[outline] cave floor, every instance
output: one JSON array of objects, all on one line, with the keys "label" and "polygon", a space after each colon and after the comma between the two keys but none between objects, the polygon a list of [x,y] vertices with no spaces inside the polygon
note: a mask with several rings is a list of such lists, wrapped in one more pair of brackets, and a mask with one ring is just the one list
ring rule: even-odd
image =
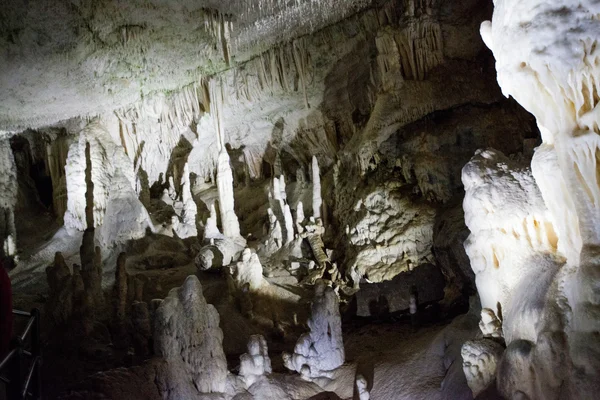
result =
[{"label": "cave floor", "polygon": [[[308,319],[312,289],[299,285],[296,278],[282,271],[269,278],[270,284],[267,289],[252,297],[254,317],[250,319],[241,314],[239,303],[229,295],[225,278],[220,272],[198,272],[193,261],[189,243],[158,235],[135,242],[128,247],[127,272],[144,281],[143,300],[148,302],[156,298],[164,298],[172,288],[180,286],[188,275],[196,274],[201,281],[205,298],[216,307],[221,317],[220,324],[224,334],[223,345],[231,372],[236,373],[239,366],[239,356],[245,353],[249,335],[262,334],[267,340],[275,374],[283,379],[290,374],[283,366],[281,353],[292,351],[299,336],[308,330],[304,321]],[[345,317],[343,324],[346,364],[337,371],[333,380],[318,383],[324,390],[337,392],[342,398],[351,398],[357,371],[365,376],[372,387],[371,396],[376,399],[394,399],[401,392],[405,398],[424,399],[443,398],[440,388],[446,371],[444,357],[450,342],[447,332],[456,337],[470,335],[472,324],[449,330],[449,326],[456,325],[449,319],[441,321],[436,314],[428,319],[424,314],[421,323],[416,327],[407,316],[384,320],[368,320]],[[114,275],[114,267],[104,273],[105,310],[99,310],[93,329],[86,334],[77,323],[67,329],[49,327],[45,319],[42,326],[43,348],[43,381],[45,397],[51,400],[95,373],[121,367],[139,365],[145,359],[135,355],[129,344],[131,339],[118,337],[111,331],[109,318],[113,292],[111,279]],[[38,268],[19,273],[14,292],[14,308],[26,310],[36,307],[42,310],[49,294],[44,268]],[[114,257],[110,255],[104,265],[114,264]],[[16,331],[22,328],[23,321],[18,321]]]}]

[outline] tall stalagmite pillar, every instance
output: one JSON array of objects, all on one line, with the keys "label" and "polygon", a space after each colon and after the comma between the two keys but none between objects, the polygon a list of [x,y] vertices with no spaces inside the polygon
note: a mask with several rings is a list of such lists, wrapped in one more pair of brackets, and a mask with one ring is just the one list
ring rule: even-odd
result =
[{"label": "tall stalagmite pillar", "polygon": [[224,236],[231,238],[236,238],[240,236],[239,222],[234,210],[233,177],[230,165],[230,159],[226,150],[223,146],[218,158],[217,167],[217,184],[221,217],[222,229]]},{"label": "tall stalagmite pillar", "polygon": [[321,216],[321,210],[322,200],[321,193],[320,172],[318,162],[316,156],[312,156],[312,169],[313,191],[313,215],[315,219],[320,218]]}]

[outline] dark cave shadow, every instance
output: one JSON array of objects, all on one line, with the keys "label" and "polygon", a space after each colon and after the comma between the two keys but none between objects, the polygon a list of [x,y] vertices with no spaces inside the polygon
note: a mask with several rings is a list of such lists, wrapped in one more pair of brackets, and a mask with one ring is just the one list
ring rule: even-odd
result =
[{"label": "dark cave shadow", "polygon": [[[366,379],[367,383],[367,388],[369,392],[373,390],[374,374],[374,369],[375,363],[371,360],[359,360],[357,365],[356,372],[356,376],[361,375]],[[354,386],[353,397],[354,400],[359,400],[358,391],[355,382]]]}]

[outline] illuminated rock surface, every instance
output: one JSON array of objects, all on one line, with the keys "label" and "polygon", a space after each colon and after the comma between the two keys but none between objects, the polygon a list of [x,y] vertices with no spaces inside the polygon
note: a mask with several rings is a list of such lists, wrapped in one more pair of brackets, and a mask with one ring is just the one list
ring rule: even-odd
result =
[{"label": "illuminated rock surface", "polygon": [[16,308],[44,308],[42,377],[46,398],[193,399],[470,399],[474,397],[587,398],[598,392],[596,276],[600,194],[597,179],[596,4],[561,0],[552,4],[536,1],[296,0],[87,2],[0,0],[0,255],[13,255],[17,266],[10,272]]}]

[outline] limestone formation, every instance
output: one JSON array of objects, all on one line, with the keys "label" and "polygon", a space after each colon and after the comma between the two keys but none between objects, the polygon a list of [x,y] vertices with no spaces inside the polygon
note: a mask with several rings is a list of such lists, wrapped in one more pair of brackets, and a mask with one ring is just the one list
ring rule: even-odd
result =
[{"label": "limestone formation", "polygon": [[[463,399],[499,397],[510,399],[588,399],[600,394],[600,166],[600,3],[596,0],[377,0],[86,1],[0,0],[0,255],[19,257],[18,266],[10,271],[15,308],[26,309],[46,295],[39,275],[47,265],[48,290],[44,313],[44,391],[47,397],[89,399],[293,400],[326,398],[361,399]],[[266,341],[273,352],[290,351],[282,356],[288,374],[268,358]],[[238,375],[228,374],[227,363],[244,351]],[[349,328],[342,336],[340,303]],[[176,289],[195,266],[199,274]],[[464,315],[467,297],[479,304]]]},{"label": "limestone formation", "polygon": [[311,168],[312,166],[312,185],[313,193],[312,200],[313,216],[316,220],[321,217],[321,207],[322,203],[321,190],[320,175],[320,171],[317,159],[313,154]]},{"label": "limestone formation", "polygon": [[303,202],[299,201],[296,207],[296,222],[295,224],[296,230],[300,235],[304,231],[304,227],[303,225],[305,218],[303,206]]},{"label": "limestone formation", "polygon": [[182,176],[182,193],[181,197],[182,205],[182,223],[175,227],[173,229],[177,236],[183,239],[190,237],[197,236],[196,219],[197,209],[196,204],[192,198],[190,177],[188,164],[186,162]]},{"label": "limestone formation", "polygon": [[387,183],[383,186],[378,187],[356,201],[353,210],[353,218],[351,219],[349,241],[355,251],[347,271],[353,271],[360,280],[368,271],[367,278],[373,282],[379,282],[391,279],[402,272],[409,271],[415,267],[427,263],[435,263],[432,251],[433,226],[435,219],[435,211],[429,204],[422,202],[417,203],[412,201],[410,197],[400,195],[400,186],[394,183]]},{"label": "limestone formation", "polygon": [[154,353],[166,361],[168,366],[164,375],[159,378],[159,386],[165,399],[192,398],[202,393],[225,392],[227,365],[222,345],[223,334],[219,326],[219,315],[213,305],[207,304],[202,292],[202,287],[197,277],[189,275],[181,287],[172,289],[155,312],[154,333]]},{"label": "limestone formation", "polygon": [[356,377],[355,382],[358,396],[358,400],[370,400],[370,393],[367,386],[367,381],[366,379],[363,375],[359,374]]},{"label": "limestone formation", "polygon": [[463,369],[469,386],[473,393],[474,398],[477,396],[495,382],[495,378],[498,365],[505,349],[502,345],[490,339],[479,339],[467,341],[462,347],[461,354],[463,361]]},{"label": "limestone formation", "polygon": [[283,243],[283,237],[282,232],[281,225],[278,220],[271,208],[267,209],[269,221],[269,237],[267,241],[267,247],[276,250],[282,247]]},{"label": "limestone formation", "polygon": [[345,356],[341,327],[338,298],[332,288],[326,285],[325,281],[319,281],[315,286],[315,291],[311,309],[311,314],[308,324],[310,332],[302,335],[296,344],[293,354],[284,353],[284,363],[287,368],[298,372],[311,379],[330,376],[333,371],[344,363]]},{"label": "limestone formation", "polygon": [[[134,169],[131,161],[120,146],[115,143],[107,129],[99,120],[93,120],[79,133],[79,137],[70,147],[65,169],[67,190],[67,211],[64,217],[65,225],[68,229],[81,231],[91,227],[99,227],[98,240],[105,247],[109,247],[116,243],[122,243],[130,239],[144,236],[148,227],[153,227],[146,209],[141,203],[135,190],[136,180]],[[93,191],[93,221],[91,225],[87,225],[85,212],[86,202],[86,150],[89,146],[91,178],[94,182]]]},{"label": "limestone formation", "polygon": [[14,210],[17,199],[17,172],[14,158],[8,139],[0,140],[0,170],[3,172],[0,177],[0,242],[4,255],[8,256],[12,256],[16,254],[16,229],[14,223]]},{"label": "limestone formation", "polygon": [[201,248],[196,257],[195,262],[198,269],[202,271],[214,268],[219,268],[228,265],[238,259],[245,248],[245,240],[233,240],[222,236],[219,238],[210,240],[209,244]]},{"label": "limestone formation", "polygon": [[217,216],[214,202],[211,202],[209,207],[210,211],[210,215],[207,219],[204,231],[204,239],[207,240],[214,239],[223,237],[217,226]]},{"label": "limestone formation", "polygon": [[64,259],[61,253],[57,252],[55,255],[54,263],[50,266],[46,268],[46,275],[49,288],[48,299],[45,305],[44,313],[51,322],[57,325],[67,322],[72,316],[74,304],[74,286],[71,272]]},{"label": "limestone formation", "polygon": [[[597,315],[600,305],[597,294],[599,258],[596,250],[600,244],[600,187],[598,179],[599,119],[597,108],[598,68],[596,43],[599,20],[589,17],[600,12],[599,5],[594,1],[548,3],[538,0],[518,1],[496,1],[492,20],[481,24],[481,36],[495,56],[499,83],[505,95],[511,95],[535,116],[544,143],[536,149],[531,165],[532,173],[539,198],[547,217],[542,219],[536,215],[523,225],[527,228],[526,238],[533,238],[534,249],[510,249],[511,253],[523,260],[520,267],[520,285],[511,285],[506,301],[502,302],[503,330],[507,346],[498,375],[498,386],[504,397],[553,398],[561,397],[588,398],[596,396],[599,389],[600,364],[591,355],[600,352],[600,341],[597,336],[600,325]],[[489,283],[492,292],[504,291],[500,285]],[[497,201],[490,205],[498,209]]]},{"label": "limestone formation", "polygon": [[285,244],[289,244],[290,243],[294,240],[294,226],[291,212],[290,208],[288,204],[287,203],[284,207],[284,214],[283,212],[286,229],[286,233]]},{"label": "limestone formation", "polygon": [[315,220],[315,217],[310,217],[308,222],[305,226],[305,232],[301,236],[307,240],[313,252],[313,254],[320,268],[324,268],[326,263],[330,262],[329,258],[325,252],[325,246],[322,237],[324,233],[324,228],[320,219]]},{"label": "limestone formation", "polygon": [[497,338],[503,338],[502,326],[502,322],[496,315],[493,310],[487,308],[483,308],[481,314],[481,320],[479,324],[479,327],[484,337]]},{"label": "limestone formation", "polygon": [[233,239],[238,238],[240,235],[239,223],[234,210],[233,177],[230,164],[230,159],[227,152],[224,148],[218,156],[217,173],[217,185],[219,196],[219,204],[221,216],[222,230],[224,236]]},{"label": "limestone formation", "polygon": [[263,278],[263,268],[256,253],[254,253],[247,247],[242,253],[240,261],[237,262],[236,269],[234,277],[237,285],[240,288],[247,284],[251,290],[258,290],[269,283]]},{"label": "limestone formation", "polygon": [[199,252],[195,259],[195,263],[197,267],[200,271],[204,271],[208,270],[212,268],[217,268],[223,266],[223,258],[222,254],[218,248],[214,245],[210,245],[202,248]]},{"label": "limestone formation", "polygon": [[271,374],[272,370],[271,363],[268,353],[267,343],[265,339],[262,335],[252,335],[247,344],[248,352],[240,356],[240,370],[239,374],[244,382],[246,388],[248,388],[265,375]]}]

